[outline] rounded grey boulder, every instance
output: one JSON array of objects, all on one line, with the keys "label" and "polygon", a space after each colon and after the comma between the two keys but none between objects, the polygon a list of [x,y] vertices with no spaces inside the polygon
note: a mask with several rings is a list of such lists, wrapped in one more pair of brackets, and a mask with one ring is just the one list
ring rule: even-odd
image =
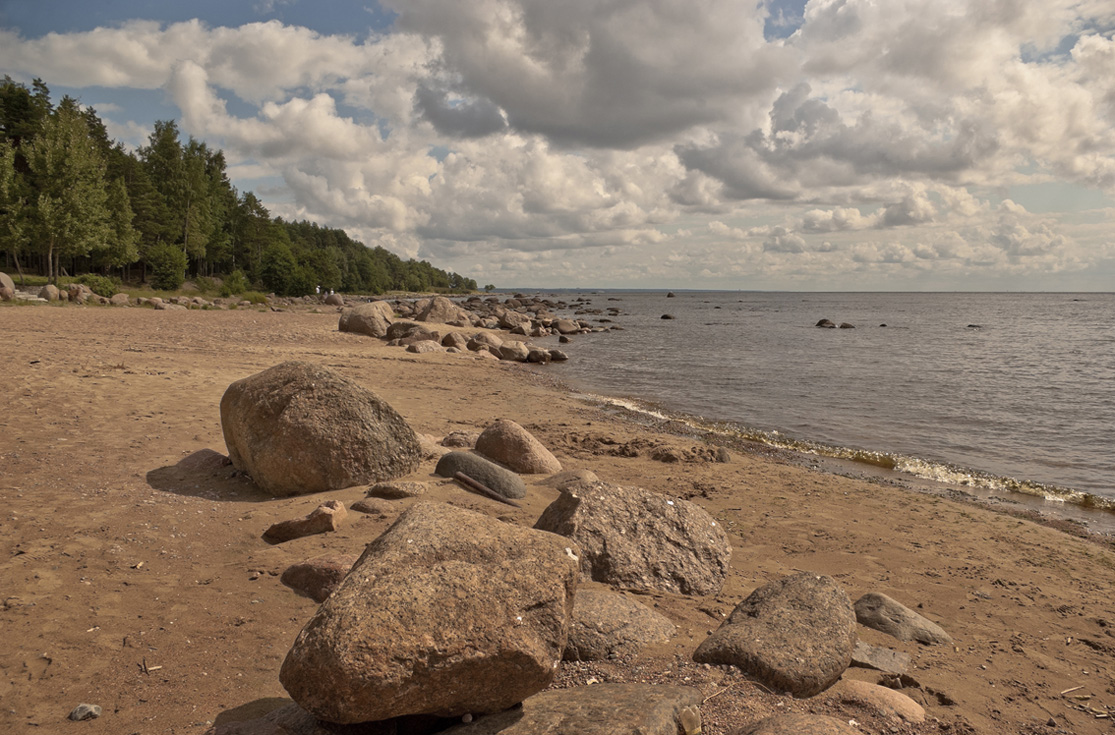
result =
[{"label": "rounded grey boulder", "polygon": [[404,419],[387,403],[368,390],[336,372],[307,363],[292,360],[231,384],[222,398],[220,406],[222,428],[233,466],[251,476],[259,487],[279,497],[306,494],[399,478],[415,470],[420,462],[421,449],[417,436]]}]

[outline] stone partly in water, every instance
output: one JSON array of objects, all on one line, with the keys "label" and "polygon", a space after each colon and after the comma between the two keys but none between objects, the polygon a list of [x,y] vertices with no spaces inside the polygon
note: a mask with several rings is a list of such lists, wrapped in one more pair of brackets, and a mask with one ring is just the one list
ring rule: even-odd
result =
[{"label": "stone partly in water", "polygon": [[582,547],[582,572],[591,579],[622,588],[660,591],[688,595],[716,594],[722,586],[730,564],[731,547],[724,529],[703,509],[693,503],[635,487],[625,487],[598,482],[577,485],[564,492],[544,510],[534,527],[570,537]]},{"label": "stone partly in water", "polygon": [[473,723],[450,728],[445,735],[642,735],[699,735],[702,724],[699,708],[704,698],[699,689],[686,687],[640,684],[601,684],[589,686],[547,691],[525,700],[520,708],[483,717]]},{"label": "stone partly in water", "polygon": [[297,703],[314,715],[331,723],[356,723],[420,714],[451,717],[503,711],[550,685],[564,650],[578,577],[578,550],[568,539],[506,523],[478,513],[439,503],[419,503],[405,512],[386,532],[371,543],[346,577],[299,634],[280,670],[280,681]]},{"label": "stone partly in water", "polygon": [[333,371],[303,362],[287,362],[231,384],[221,400],[220,409],[223,432],[233,466],[249,475],[259,487],[275,495],[286,496],[325,491],[405,476],[417,468],[423,451],[413,430],[393,408],[373,393]]},{"label": "stone partly in water", "polygon": [[693,656],[695,661],[702,663],[735,665],[771,688],[799,697],[810,697],[823,691],[837,681],[850,663],[856,640],[856,622],[851,603],[845,592],[831,577],[805,572],[780,579],[759,588],[737,605],[727,620],[697,648]]}]

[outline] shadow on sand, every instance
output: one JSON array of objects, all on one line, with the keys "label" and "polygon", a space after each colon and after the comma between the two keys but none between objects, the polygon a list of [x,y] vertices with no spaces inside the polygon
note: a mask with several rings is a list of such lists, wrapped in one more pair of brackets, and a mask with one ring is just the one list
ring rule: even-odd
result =
[{"label": "shadow on sand", "polygon": [[151,470],[146,474],[146,480],[152,488],[166,492],[218,501],[245,502],[260,502],[275,499],[261,489],[247,476],[235,469],[228,457],[210,449],[202,449],[187,456],[174,465]]},{"label": "shadow on sand", "polygon": [[448,719],[431,716],[408,716],[385,721],[343,725],[319,721],[291,700],[284,698],[263,698],[226,710],[214,719],[214,731],[221,735],[257,735],[261,733],[288,733],[292,735],[323,735],[335,733],[339,735],[432,735],[443,731],[460,722],[459,718]]}]

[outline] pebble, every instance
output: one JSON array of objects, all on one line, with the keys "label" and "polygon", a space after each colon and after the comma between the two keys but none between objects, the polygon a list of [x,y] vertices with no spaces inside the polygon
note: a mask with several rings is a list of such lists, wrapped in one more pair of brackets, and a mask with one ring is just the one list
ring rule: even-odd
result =
[{"label": "pebble", "polygon": [[101,716],[102,710],[101,706],[82,703],[76,706],[69,715],[69,719],[73,721],[81,721],[95,719]]}]

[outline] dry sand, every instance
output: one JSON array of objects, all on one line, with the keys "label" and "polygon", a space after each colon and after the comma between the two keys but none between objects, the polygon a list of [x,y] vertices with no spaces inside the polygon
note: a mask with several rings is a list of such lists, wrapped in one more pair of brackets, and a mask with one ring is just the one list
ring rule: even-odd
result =
[{"label": "dry sand", "polygon": [[[589,468],[606,480],[694,499],[731,530],[734,568],[722,593],[714,598],[639,595],[680,625],[674,640],[631,661],[568,665],[558,685],[611,680],[675,681],[700,686],[710,698],[704,706],[707,735],[727,733],[768,712],[795,711],[832,713],[870,733],[1107,733],[1114,729],[1107,710],[1115,708],[1115,553],[1106,545],[969,504],[825,473],[758,452],[734,451],[731,463],[654,461],[652,446],[688,450],[700,442],[615,419],[550,384],[545,368],[490,363],[466,355],[410,355],[369,338],[337,332],[337,313],[246,311],[158,312],[141,308],[0,307],[0,498],[0,728],[1,732],[202,733],[211,725],[251,718],[287,701],[277,678],[281,659],[316,605],[281,585],[278,576],[289,564],[328,552],[356,552],[387,527],[409,501],[383,501],[383,516],[351,513],[341,531],[270,546],[259,537],[270,524],[306,513],[327,499],[351,504],[365,495],[362,486],[293,499],[268,499],[229,468],[182,460],[203,449],[225,452],[217,407],[229,383],[288,359],[308,360],[339,371],[387,399],[418,431],[440,437],[454,430],[479,430],[501,416],[520,422],[556,453],[566,468]],[[918,688],[904,690],[927,708],[928,721],[915,727],[822,694],[804,702],[770,694],[737,673],[693,665],[689,654],[737,601],[765,582],[796,570],[832,574],[854,599],[870,590],[884,592],[942,625],[955,639],[955,647],[924,647],[861,628],[862,640],[911,654]],[[433,476],[433,459],[407,479],[432,483],[431,497],[530,525],[557,493],[534,478],[522,510],[494,503]],[[82,701],[103,706],[101,718],[78,724],[65,718]],[[879,673],[851,668],[845,676],[877,682]]]}]

